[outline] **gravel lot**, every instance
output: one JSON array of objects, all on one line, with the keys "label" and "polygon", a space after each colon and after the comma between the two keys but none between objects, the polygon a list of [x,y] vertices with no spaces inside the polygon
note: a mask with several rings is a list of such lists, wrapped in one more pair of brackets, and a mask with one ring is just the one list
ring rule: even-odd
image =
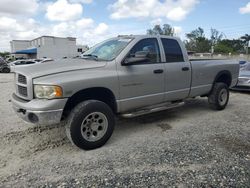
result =
[{"label": "gravel lot", "polygon": [[72,146],[66,137],[63,125],[44,127],[36,127],[21,120],[14,113],[9,102],[10,96],[14,89],[12,74],[0,74],[0,141],[0,187],[110,187],[133,187],[138,186],[143,187],[147,186],[160,187],[250,187],[250,93],[242,93],[232,92],[228,107],[223,111],[213,111],[208,106],[206,98],[199,98],[190,100],[182,107],[133,119],[117,120],[117,125],[113,135],[107,144],[102,148],[90,151],[84,151]]}]

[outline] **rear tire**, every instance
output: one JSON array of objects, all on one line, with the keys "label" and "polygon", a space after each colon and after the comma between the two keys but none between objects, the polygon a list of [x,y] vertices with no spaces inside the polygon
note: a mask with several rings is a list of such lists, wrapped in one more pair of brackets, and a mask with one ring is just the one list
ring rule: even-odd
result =
[{"label": "rear tire", "polygon": [[115,124],[115,120],[114,115],[110,107],[106,104],[100,101],[94,100],[88,100],[78,104],[72,111],[69,116],[66,127],[66,132],[67,136],[72,143],[78,147],[82,149],[88,150],[98,148],[104,145],[108,141],[112,134]]},{"label": "rear tire", "polygon": [[214,84],[212,91],[208,97],[208,101],[211,108],[217,110],[223,110],[227,106],[229,99],[229,90],[228,86],[224,83],[220,82]]}]

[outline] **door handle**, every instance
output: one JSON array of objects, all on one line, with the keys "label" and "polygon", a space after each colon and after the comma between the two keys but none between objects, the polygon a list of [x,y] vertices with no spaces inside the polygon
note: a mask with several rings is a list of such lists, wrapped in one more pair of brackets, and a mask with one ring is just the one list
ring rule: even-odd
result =
[{"label": "door handle", "polygon": [[189,67],[184,67],[183,66],[182,71],[188,71],[189,69]]},{"label": "door handle", "polygon": [[164,72],[163,69],[157,69],[153,71],[155,74],[160,74]]}]

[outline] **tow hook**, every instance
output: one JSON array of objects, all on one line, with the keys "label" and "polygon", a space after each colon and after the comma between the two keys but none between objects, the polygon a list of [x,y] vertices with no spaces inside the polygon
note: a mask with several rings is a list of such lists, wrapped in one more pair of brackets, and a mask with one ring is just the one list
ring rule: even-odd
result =
[{"label": "tow hook", "polygon": [[22,113],[25,114],[26,112],[26,110],[24,109],[18,109],[17,111],[18,113]]}]

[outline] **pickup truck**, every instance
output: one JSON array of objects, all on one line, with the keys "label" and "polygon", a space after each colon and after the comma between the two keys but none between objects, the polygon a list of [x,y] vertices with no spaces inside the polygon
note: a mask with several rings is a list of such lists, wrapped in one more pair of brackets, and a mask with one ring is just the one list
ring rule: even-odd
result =
[{"label": "pickup truck", "polygon": [[43,64],[32,65],[27,67],[18,67],[15,71],[15,84],[16,90],[12,97],[12,102],[15,112],[23,119],[28,122],[35,124],[46,125],[57,124],[63,121],[66,122],[66,132],[69,139],[74,144],[80,148],[88,150],[100,147],[106,143],[111,136],[115,125],[115,116],[129,118],[175,107],[182,105],[187,98],[193,98],[197,96],[208,97],[208,101],[212,108],[217,110],[221,110],[225,108],[229,99],[229,88],[236,85],[239,72],[239,63],[227,60],[198,60],[190,61],[183,43],[178,38],[165,36],[135,35],[115,37],[98,44],[84,53],[81,58],[75,59],[63,59],[58,62],[54,62]]}]

